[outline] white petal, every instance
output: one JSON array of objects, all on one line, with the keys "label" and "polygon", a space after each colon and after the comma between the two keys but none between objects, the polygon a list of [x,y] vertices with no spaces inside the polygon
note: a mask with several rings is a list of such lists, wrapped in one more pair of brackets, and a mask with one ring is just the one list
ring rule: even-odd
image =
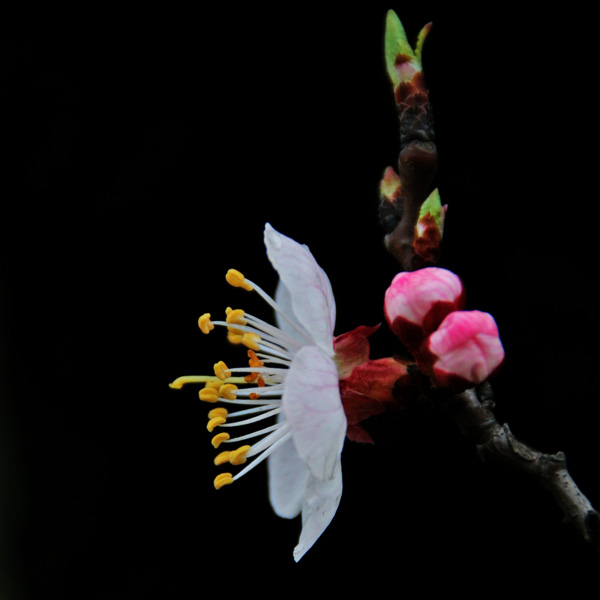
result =
[{"label": "white petal", "polygon": [[[301,330],[305,331],[309,339],[312,337],[298,321],[295,316],[293,311],[291,295],[284,283],[280,280],[276,289],[275,300],[282,310]],[[275,310],[275,317],[277,325],[283,332],[306,345],[307,339],[303,336],[285,319]]]},{"label": "white petal", "polygon": [[311,476],[308,483],[305,500],[302,509],[302,530],[298,544],[294,550],[294,561],[299,561],[302,557],[313,545],[327,527],[336,513],[342,494],[341,460],[337,460],[332,480],[323,481]]},{"label": "white petal", "polygon": [[305,495],[309,472],[306,466],[299,456],[291,439],[274,452],[268,457],[269,494],[272,507],[277,515],[284,518],[293,518],[300,513]]},{"label": "white petal", "polygon": [[295,355],[286,378],[285,387],[282,399],[282,409],[289,423],[293,441],[300,457],[306,464],[313,475],[317,478],[323,480],[333,477],[336,466],[339,461],[345,438],[347,423],[340,396],[338,374],[336,364],[317,346],[304,346]]},{"label": "white petal", "polygon": [[298,321],[311,335],[317,345],[330,355],[333,355],[333,333],[335,321],[335,302],[328,277],[320,267],[306,246],[299,244],[290,238],[279,233],[267,223],[264,232],[264,239],[268,257],[290,294],[293,312]]}]

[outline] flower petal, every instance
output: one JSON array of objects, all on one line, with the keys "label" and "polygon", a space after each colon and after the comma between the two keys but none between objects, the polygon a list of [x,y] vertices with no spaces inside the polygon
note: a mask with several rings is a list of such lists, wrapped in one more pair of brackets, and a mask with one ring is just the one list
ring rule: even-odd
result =
[{"label": "flower petal", "polygon": [[296,562],[311,548],[327,527],[336,513],[342,494],[342,486],[341,461],[337,460],[335,466],[332,479],[324,481],[311,476],[308,482],[305,499],[302,509],[302,530],[298,544],[294,550],[294,558]]},{"label": "flower petal", "polygon": [[286,319],[281,316],[279,312],[275,311],[275,318],[278,328],[288,335],[304,344],[312,337],[308,331],[299,323],[294,314],[291,295],[284,283],[280,280],[277,286],[275,297],[276,302],[289,319],[293,321],[301,330],[306,332],[306,337],[301,335],[298,330],[289,323]]},{"label": "flower petal", "polygon": [[293,312],[299,323],[311,334],[315,343],[327,353],[333,356],[333,333],[336,311],[331,285],[328,278],[306,246],[300,244],[278,232],[267,223],[265,226],[264,239],[268,257],[290,294]]},{"label": "flower petal", "polygon": [[308,480],[309,472],[306,466],[299,456],[292,440],[290,439],[268,457],[269,494],[272,507],[277,515],[284,518],[295,518],[301,511]]},{"label": "flower petal", "polygon": [[347,423],[340,396],[337,368],[334,362],[317,346],[304,346],[295,355],[285,381],[285,389],[282,399],[282,409],[289,423],[296,449],[300,457],[314,476],[322,480],[332,478],[343,447]]}]

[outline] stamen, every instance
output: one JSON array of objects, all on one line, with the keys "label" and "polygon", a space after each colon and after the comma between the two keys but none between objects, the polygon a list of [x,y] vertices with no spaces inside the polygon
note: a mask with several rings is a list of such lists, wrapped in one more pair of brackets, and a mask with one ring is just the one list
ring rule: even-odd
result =
[{"label": "stamen", "polygon": [[212,419],[216,417],[221,417],[226,418],[229,414],[227,410],[223,407],[218,407],[209,411],[208,416],[209,419]]},{"label": "stamen", "polygon": [[213,437],[211,441],[212,444],[214,448],[218,448],[221,444],[222,443],[227,441],[231,438],[229,434],[225,432],[221,432]]},{"label": "stamen", "polygon": [[[233,400],[229,400],[221,398],[220,402],[233,404],[238,405],[263,406],[261,405],[273,405],[273,406],[282,404],[280,398],[268,400],[262,399],[258,399],[238,400],[240,399]],[[229,416],[233,416],[233,413]]]},{"label": "stamen", "polygon": [[248,322],[259,330],[270,335],[273,339],[277,339],[279,344],[288,348],[298,348],[302,345],[297,339],[286,333],[278,327],[251,315],[246,315]]},{"label": "stamen", "polygon": [[207,430],[212,433],[215,427],[216,427],[225,423],[226,419],[222,417],[218,416],[220,417],[215,417],[209,420],[208,424],[207,425]]},{"label": "stamen", "polygon": [[205,313],[199,318],[198,323],[199,327],[204,334],[208,334],[212,330],[214,329],[214,324],[210,320],[211,315],[209,313]]},{"label": "stamen", "polygon": [[264,362],[258,359],[258,358],[255,352],[251,349],[248,350],[249,361],[249,365],[252,367],[260,367],[264,366]]},{"label": "stamen", "polygon": [[220,361],[214,365],[214,371],[216,376],[223,381],[231,376],[231,372],[228,368],[224,361]]},{"label": "stamen", "polygon": [[225,451],[220,453],[216,456],[214,460],[214,465],[219,466],[223,464],[228,463],[231,455],[231,451]]},{"label": "stamen", "polygon": [[260,358],[264,359],[263,365],[267,363],[270,364],[277,364],[286,365],[288,368],[291,364],[291,360],[284,358],[280,358],[269,355],[264,353],[260,353],[256,355]]},{"label": "stamen", "polygon": [[[247,372],[263,374],[267,377],[280,374],[283,375],[287,374],[290,370],[287,368],[279,368],[271,367],[253,368],[251,369],[247,367],[235,367],[228,370],[232,373],[237,372],[235,373]],[[231,378],[227,378],[232,382],[238,378],[229,377]],[[243,383],[244,378],[241,378]]]},{"label": "stamen", "polygon": [[211,387],[205,387],[199,391],[199,398],[203,401],[212,403],[216,403],[219,399],[219,395],[218,390]]},{"label": "stamen", "polygon": [[229,269],[226,275],[226,281],[234,287],[241,287],[248,291],[252,291],[253,287],[246,279],[243,274],[239,271],[234,269]]},{"label": "stamen", "polygon": [[275,396],[280,397],[282,392],[286,387],[282,384],[273,384],[265,387],[264,388],[259,386],[255,387],[251,387],[239,390],[236,397],[250,396],[254,393],[260,393],[264,397],[268,396],[272,397]]},{"label": "stamen", "polygon": [[253,446],[249,456],[253,456],[258,454],[268,452],[269,455],[273,450],[273,446],[279,446],[281,438],[289,438],[291,434],[288,421],[284,421],[279,424],[279,428],[274,431],[258,442]]},{"label": "stamen", "polygon": [[242,342],[245,346],[257,352],[260,348],[259,345],[261,338],[257,333],[248,332],[243,334]]},{"label": "stamen", "polygon": [[272,409],[274,404],[266,404],[260,405],[250,409],[246,409],[237,411],[227,415],[232,418],[237,418],[241,416],[245,416],[251,414],[261,413]]},{"label": "stamen", "polygon": [[[225,424],[225,419],[221,417],[216,417],[209,422],[209,426],[212,421],[216,421],[214,426],[221,425],[228,428],[248,425],[271,417],[280,413],[282,408],[278,407],[269,411],[254,417],[240,421]],[[216,422],[220,418],[220,422]],[[208,430],[212,432],[212,428]]]},{"label": "stamen", "polygon": [[231,439],[226,441],[233,442],[237,442],[242,441],[263,435],[274,431],[280,428],[281,424],[278,423],[265,428],[260,430]]},{"label": "stamen", "polygon": [[241,325],[243,326],[247,325],[247,320],[244,318],[245,314],[244,310],[240,309],[234,309],[228,308],[226,311],[226,323],[233,324]]},{"label": "stamen", "polygon": [[235,385],[230,383],[225,383],[219,388],[218,392],[219,396],[228,400],[236,400],[236,392],[239,388]]},{"label": "stamen", "polygon": [[214,479],[214,486],[217,490],[226,485],[233,483],[233,478],[231,473],[222,473]]},{"label": "stamen", "polygon": [[296,322],[287,315],[277,303],[277,302],[273,299],[257,285],[253,282],[244,278],[246,284],[250,285],[250,288],[257,292],[273,309],[277,311],[280,316],[288,322],[303,338],[312,343],[312,341],[307,332]]},{"label": "stamen", "polygon": [[229,329],[228,332],[227,340],[231,343],[235,345],[243,344],[242,343],[243,339],[243,335],[236,333],[231,329]]},{"label": "stamen", "polygon": [[[231,481],[227,480],[226,483],[231,483],[244,475],[264,460],[281,445],[291,438],[291,432],[288,431],[281,437],[269,447],[259,456],[246,467],[241,471],[234,477],[231,478],[231,474],[227,474],[231,479]],[[220,486],[225,485],[223,482]],[[215,481],[215,488],[216,486],[216,479]]]},{"label": "stamen", "polygon": [[241,336],[241,343],[254,350],[261,350],[269,354],[283,358],[291,359],[292,354],[289,352],[298,349],[301,345],[298,341],[286,336],[282,331],[276,328],[271,328],[272,331],[267,331],[266,328],[258,326],[241,325],[233,326],[224,321],[217,320],[210,322],[215,326],[222,326],[227,327],[228,333],[228,339],[233,343],[240,343],[240,338],[237,336]]},{"label": "stamen", "polygon": [[214,464],[218,466],[224,464],[228,462],[235,466],[237,466],[246,463],[246,456],[251,447],[252,446],[246,445],[232,451],[225,451],[220,453],[214,460]]},{"label": "stamen", "polygon": [[246,456],[251,449],[251,445],[245,445],[231,452],[230,455],[229,462],[233,465],[237,466],[245,463],[247,459],[246,460]]}]

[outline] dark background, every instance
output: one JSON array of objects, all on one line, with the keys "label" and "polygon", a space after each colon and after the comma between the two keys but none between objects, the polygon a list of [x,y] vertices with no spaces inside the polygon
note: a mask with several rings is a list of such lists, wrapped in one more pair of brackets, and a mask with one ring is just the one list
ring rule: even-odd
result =
[{"label": "dark background", "polygon": [[[196,327],[197,316],[234,304],[269,315],[256,299],[224,284],[224,271],[234,266],[271,291],[277,282],[262,248],[264,222],[309,246],[331,279],[338,306],[336,333],[381,321],[383,294],[398,267],[383,247],[377,216],[378,181],[386,166],[397,162],[398,140],[395,110],[383,63],[383,32],[387,5],[317,9],[303,5],[224,7],[192,12],[56,14],[41,31],[8,22],[1,43],[1,142],[4,156],[0,208],[0,529],[1,600],[71,597],[101,599],[196,596],[206,593],[321,591],[331,594],[484,591],[502,586],[540,592],[566,582],[577,588],[598,571],[598,562],[541,489],[515,473],[483,464],[447,418],[425,411],[369,422],[375,446],[346,445],[343,456],[344,494],[335,520],[298,566],[291,560],[300,522],[277,519],[269,505],[263,468],[216,493],[205,406],[197,401],[196,390],[171,391],[166,385],[179,375],[208,372],[215,360],[237,361],[218,331],[207,340]],[[441,265],[458,272],[468,289],[468,306],[494,314],[507,352],[505,368],[495,383],[498,419],[540,451],[566,451],[571,473],[592,502],[600,506],[597,374],[596,148],[588,144],[598,135],[595,46],[589,16],[573,7],[552,13],[527,12],[515,7],[446,10],[422,3],[396,8],[411,40],[428,20],[435,23],[424,49],[424,66],[434,112],[440,161],[437,184],[449,209]],[[393,338],[383,329],[371,340],[374,358],[398,350]]]}]

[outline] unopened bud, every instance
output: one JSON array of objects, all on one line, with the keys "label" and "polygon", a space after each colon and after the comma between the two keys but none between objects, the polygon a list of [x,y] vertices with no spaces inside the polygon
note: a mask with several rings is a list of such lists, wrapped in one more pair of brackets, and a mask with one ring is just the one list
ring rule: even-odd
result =
[{"label": "unopened bud", "polygon": [[414,235],[413,248],[414,254],[420,257],[423,264],[432,264],[438,261],[441,251],[441,243],[443,234],[445,215],[448,206],[442,206],[439,193],[437,187],[423,203],[420,209]]},{"label": "unopened bud", "polygon": [[502,363],[505,355],[495,320],[489,313],[478,311],[454,311],[447,316],[434,333],[430,335],[424,346],[426,351],[428,366],[433,378],[438,385],[456,390],[462,390],[480,384],[496,372]]},{"label": "unopened bud", "polygon": [[462,309],[464,305],[465,295],[462,283],[458,276],[448,270],[436,267],[428,267],[413,272],[405,271],[397,274],[385,294],[384,312],[389,326],[410,351],[416,353],[427,336],[434,331],[446,316],[453,311]]}]

